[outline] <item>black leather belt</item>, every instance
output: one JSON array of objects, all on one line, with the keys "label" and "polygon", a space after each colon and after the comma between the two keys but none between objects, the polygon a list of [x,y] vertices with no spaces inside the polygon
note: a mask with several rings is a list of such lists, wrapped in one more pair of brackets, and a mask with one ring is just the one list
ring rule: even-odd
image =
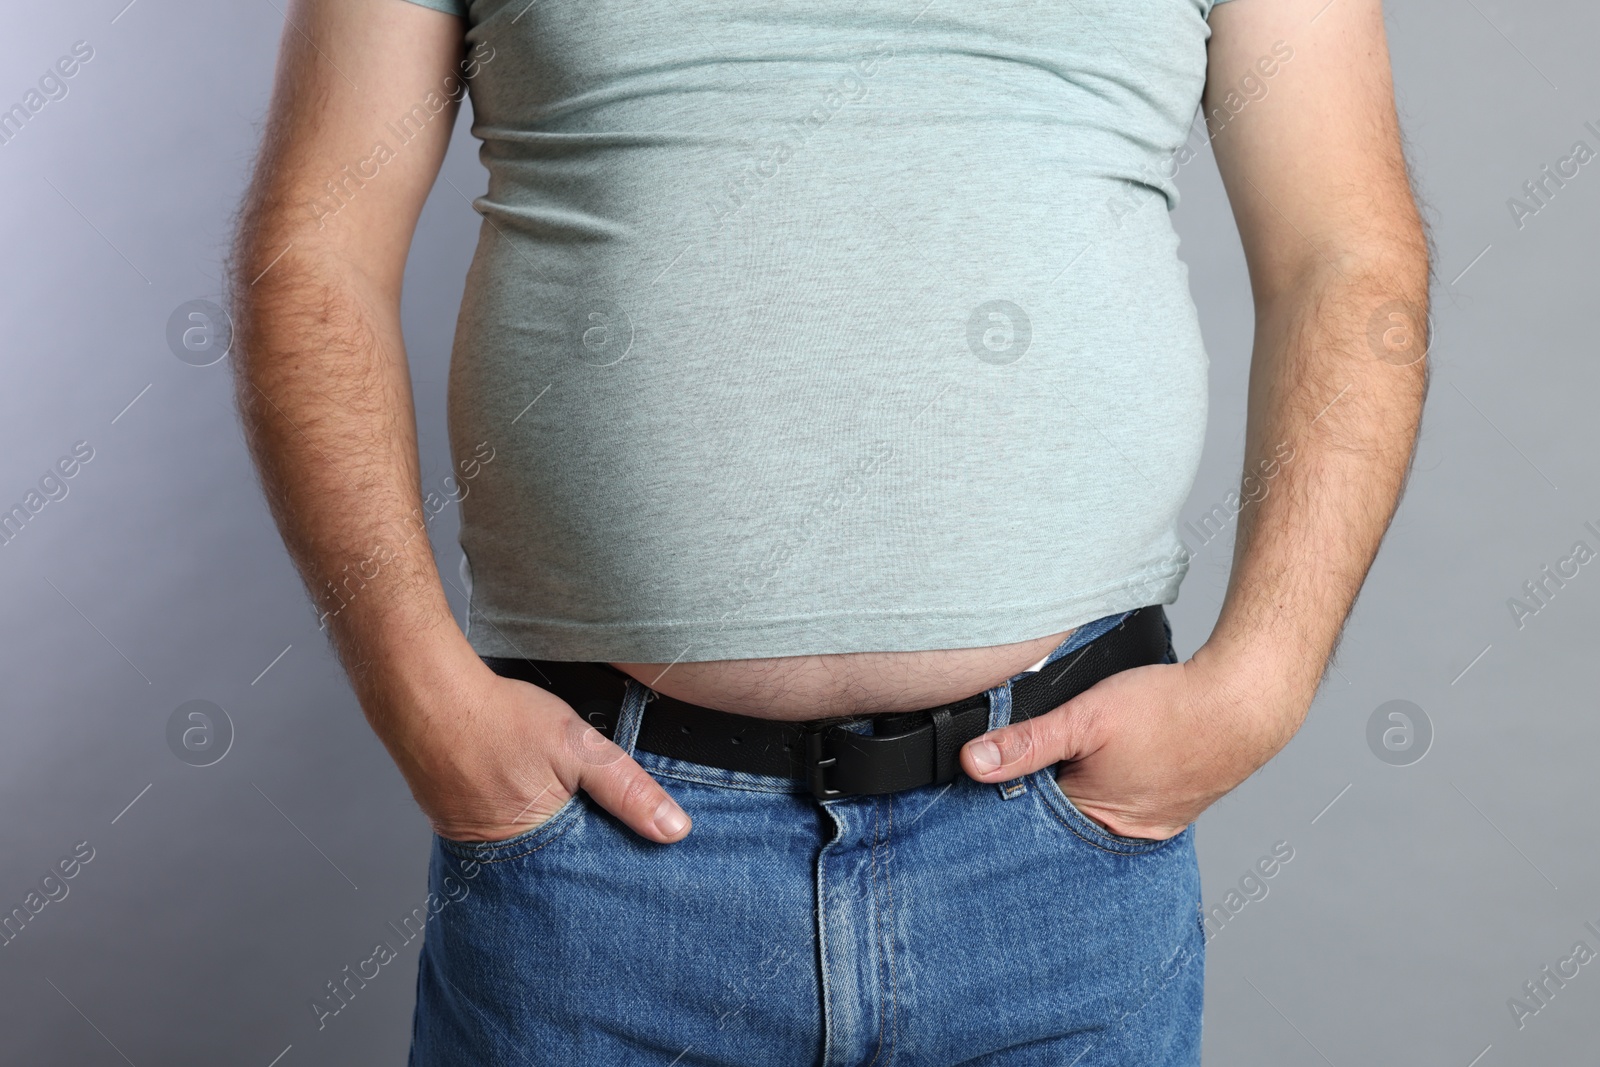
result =
[{"label": "black leather belt", "polygon": [[[959,770],[958,755],[962,745],[988,731],[989,709],[984,692],[933,709],[793,722],[738,715],[685,702],[653,691],[640,722],[636,748],[659,755],[746,773],[803,779],[817,798],[883,794],[951,781]],[[1155,604],[1130,613],[1118,627],[1013,685],[1013,722],[1051,711],[1108,676],[1138,666],[1164,662],[1170,647],[1163,607]],[[499,675],[524,680],[553,692],[604,735],[611,737],[618,720],[628,675],[607,664],[486,657],[483,661]],[[869,723],[872,733],[858,733],[844,727]]]}]

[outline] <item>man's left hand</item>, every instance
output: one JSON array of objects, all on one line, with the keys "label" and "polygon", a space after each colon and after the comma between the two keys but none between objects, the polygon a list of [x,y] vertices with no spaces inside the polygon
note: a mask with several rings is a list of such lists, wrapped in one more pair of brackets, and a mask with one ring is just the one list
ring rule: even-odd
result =
[{"label": "man's left hand", "polygon": [[1162,840],[1178,835],[1208,807],[1259,768],[1287,743],[1304,718],[1316,686],[1289,682],[1278,671],[1245,668],[1204,648],[1186,663],[1143,666],[1114,674],[1048,713],[986,733],[965,745],[960,759],[967,774],[980,782],[1009,781],[1056,763],[1059,787],[1082,813],[1117,836]]}]

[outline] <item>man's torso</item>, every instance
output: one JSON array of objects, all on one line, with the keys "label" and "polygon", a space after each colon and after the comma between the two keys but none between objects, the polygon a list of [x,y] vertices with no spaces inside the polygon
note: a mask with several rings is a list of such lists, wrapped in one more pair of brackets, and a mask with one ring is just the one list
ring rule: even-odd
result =
[{"label": "man's torso", "polygon": [[490,187],[475,203],[485,220],[462,307],[450,377],[451,442],[460,457],[487,443],[495,456],[465,488],[462,537],[473,584],[469,639],[483,655],[610,661],[667,694],[729,710],[788,717],[927,706],[986,688],[1038,661],[1079,623],[1174,597],[1187,563],[1175,527],[1205,436],[1206,360],[1171,224],[1173,155],[1186,141],[1205,74],[1206,0],[990,4],[946,12],[855,0],[738,8],[703,3],[543,4],[473,0],[467,39],[484,56],[470,91]]}]

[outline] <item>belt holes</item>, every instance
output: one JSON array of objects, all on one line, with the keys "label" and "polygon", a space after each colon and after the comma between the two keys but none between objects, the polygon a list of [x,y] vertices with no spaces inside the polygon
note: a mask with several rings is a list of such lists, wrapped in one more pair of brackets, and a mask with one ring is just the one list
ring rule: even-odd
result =
[{"label": "belt holes", "polygon": [[734,735],[730,738],[730,742],[735,745],[742,744],[742,736],[738,735]]},{"label": "belt holes", "polygon": [[680,729],[681,733],[686,735],[692,733],[689,727],[685,725],[680,725]]}]

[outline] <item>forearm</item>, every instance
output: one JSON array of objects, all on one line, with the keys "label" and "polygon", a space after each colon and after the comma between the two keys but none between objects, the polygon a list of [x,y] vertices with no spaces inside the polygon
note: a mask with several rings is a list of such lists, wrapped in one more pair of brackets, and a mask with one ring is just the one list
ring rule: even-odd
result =
[{"label": "forearm", "polygon": [[1208,647],[1233,657],[1255,685],[1271,684],[1289,694],[1289,704],[1309,704],[1394,512],[1410,466],[1427,383],[1426,328],[1428,273],[1426,253],[1419,241],[1379,245],[1331,263],[1320,260],[1301,271],[1299,284],[1284,287],[1258,307],[1256,340],[1250,379],[1245,471],[1261,495],[1240,511],[1232,573],[1222,611]]},{"label": "forearm", "polygon": [[287,242],[269,217],[243,242],[238,260],[236,401],[264,491],[287,548],[311,596],[315,610],[359,694],[379,675],[426,670],[436,659],[460,654],[465,642],[451,614],[433,557],[422,506],[413,403],[400,326],[398,286],[370,279],[304,237],[308,230],[295,220],[305,251],[293,249],[272,261]]},{"label": "forearm", "polygon": [[[462,84],[462,23],[414,5],[385,5],[372,0],[294,0],[286,18],[271,106],[251,181],[244,196],[227,272],[234,324],[236,404],[267,501],[324,628],[370,715],[395,701],[373,696],[372,683],[415,680],[419,688],[440,677],[441,664],[462,661],[467,642],[452,618],[432,554],[422,503],[413,405],[400,321],[400,297],[410,237],[446,150]],[[450,97],[413,137],[371,166],[372,146],[392,141],[395,115],[418,115],[416,103],[444,87]]]}]

